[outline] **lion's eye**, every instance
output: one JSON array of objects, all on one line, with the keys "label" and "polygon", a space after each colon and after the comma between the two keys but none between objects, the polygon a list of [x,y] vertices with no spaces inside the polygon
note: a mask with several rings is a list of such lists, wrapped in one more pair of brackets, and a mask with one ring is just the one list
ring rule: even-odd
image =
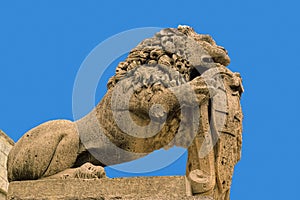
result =
[{"label": "lion's eye", "polygon": [[208,63],[213,63],[214,61],[211,57],[207,56],[204,56],[201,58],[203,62]]}]

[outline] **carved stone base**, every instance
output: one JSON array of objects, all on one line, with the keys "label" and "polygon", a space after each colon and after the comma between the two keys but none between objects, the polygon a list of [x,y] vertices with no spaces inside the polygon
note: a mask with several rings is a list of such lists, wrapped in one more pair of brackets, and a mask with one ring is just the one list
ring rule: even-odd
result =
[{"label": "carved stone base", "polygon": [[186,196],[186,185],[184,176],[176,176],[172,177],[144,177],[105,179],[93,179],[89,180],[79,179],[53,180],[22,181],[11,182],[9,186],[8,196],[8,200],[42,200],[49,199],[88,200],[111,200],[122,199],[131,200],[135,199],[166,200],[176,200],[180,199],[185,200],[189,200],[193,199],[198,200],[212,200],[212,197],[190,197]]}]

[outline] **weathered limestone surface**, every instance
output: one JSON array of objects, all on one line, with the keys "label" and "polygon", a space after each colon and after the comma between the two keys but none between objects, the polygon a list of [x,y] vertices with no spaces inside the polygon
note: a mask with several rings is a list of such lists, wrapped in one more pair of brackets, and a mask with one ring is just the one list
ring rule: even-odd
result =
[{"label": "weathered limestone surface", "polygon": [[[55,120],[44,123],[28,131],[16,144],[8,156],[8,180],[15,185],[14,181],[20,181],[41,179],[78,178],[86,179],[105,178],[105,173],[103,167],[126,162],[142,157],[158,149],[180,146],[188,149],[188,158],[186,169],[187,190],[184,194],[203,197],[209,196],[216,200],[229,200],[232,177],[235,165],[240,159],[242,140],[242,125],[243,115],[240,103],[240,99],[243,92],[242,80],[239,73],[234,73],[227,68],[230,62],[227,51],[216,43],[210,36],[196,33],[190,26],[180,26],[176,28],[169,28],[161,30],[152,37],[144,40],[131,51],[126,59],[118,64],[115,75],[111,77],[107,84],[108,89],[106,94],[93,110],[82,118],[74,122],[66,120]],[[173,195],[169,189],[161,190],[161,186],[151,193],[154,195],[158,193]]]},{"label": "weathered limestone surface", "polygon": [[189,197],[185,195],[186,191],[185,178],[184,176],[175,176],[173,177],[145,177],[127,178],[105,179],[94,179],[88,180],[80,179],[52,180],[22,181],[12,182],[9,189],[8,200],[18,200],[22,199],[41,200],[51,199],[84,200],[114,200],[119,199],[138,200],[142,199],[146,200],[190,200],[194,199],[201,200],[213,200],[208,197]]},{"label": "weathered limestone surface", "polygon": [[4,132],[0,130],[0,200],[5,200],[8,188],[7,171],[7,158],[10,151],[14,144],[14,143]]}]

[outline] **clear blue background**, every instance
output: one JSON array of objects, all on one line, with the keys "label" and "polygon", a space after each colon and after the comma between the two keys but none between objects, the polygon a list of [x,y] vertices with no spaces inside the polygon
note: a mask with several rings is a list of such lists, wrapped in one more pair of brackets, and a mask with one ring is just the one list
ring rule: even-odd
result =
[{"label": "clear blue background", "polygon": [[[206,1],[197,0],[193,1],[114,1],[106,2],[90,0],[86,1],[40,1],[36,0],[12,1],[0,2],[0,128],[16,141],[29,129],[45,121],[59,118],[72,119],[72,90],[77,71],[84,59],[95,46],[110,36],[129,29],[148,26],[163,27],[175,27],[179,24],[187,24],[193,26],[197,32],[211,34],[217,42],[228,50],[232,60],[230,69],[242,73],[245,89],[242,102],[244,113],[244,135],[242,161],[236,166],[231,196],[233,200],[238,199],[248,200],[259,199],[299,199],[299,145],[299,93],[299,53],[300,17],[299,12],[300,4],[296,1],[259,0],[245,1],[232,0]],[[186,155],[169,167],[146,175],[172,175],[184,174]],[[109,176],[128,176],[133,174],[126,174],[110,169]],[[103,92],[105,87],[99,87]]]}]

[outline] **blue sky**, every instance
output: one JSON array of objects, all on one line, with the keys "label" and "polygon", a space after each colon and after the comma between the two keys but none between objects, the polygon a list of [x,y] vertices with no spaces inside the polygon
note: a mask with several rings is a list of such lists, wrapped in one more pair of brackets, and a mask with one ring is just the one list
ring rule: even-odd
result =
[{"label": "blue sky", "polygon": [[[110,1],[104,2],[91,0],[87,1],[40,1],[36,0],[18,1],[0,2],[0,128],[16,141],[28,130],[41,123],[53,119],[73,119],[72,110],[72,98],[73,86],[77,72],[86,56],[101,42],[113,35],[129,29],[144,27],[176,27],[180,24],[186,24],[194,27],[197,32],[211,34],[217,42],[228,50],[232,61],[229,67],[231,70],[240,72],[243,78],[245,90],[242,100],[244,115],[243,150],[242,159],[236,167],[231,195],[232,199],[297,199],[300,175],[299,148],[299,129],[297,125],[300,98],[298,93],[300,89],[299,79],[300,65],[298,61],[299,55],[300,16],[299,11],[300,3],[296,1],[257,0],[245,1],[230,0],[226,1],[150,1]],[[146,175],[175,175],[184,174],[185,168],[186,154],[170,166]],[[126,176],[133,175],[108,169],[110,176]],[[98,86],[100,96],[104,91],[106,82]],[[107,78],[113,71],[109,71],[106,74]]]}]

